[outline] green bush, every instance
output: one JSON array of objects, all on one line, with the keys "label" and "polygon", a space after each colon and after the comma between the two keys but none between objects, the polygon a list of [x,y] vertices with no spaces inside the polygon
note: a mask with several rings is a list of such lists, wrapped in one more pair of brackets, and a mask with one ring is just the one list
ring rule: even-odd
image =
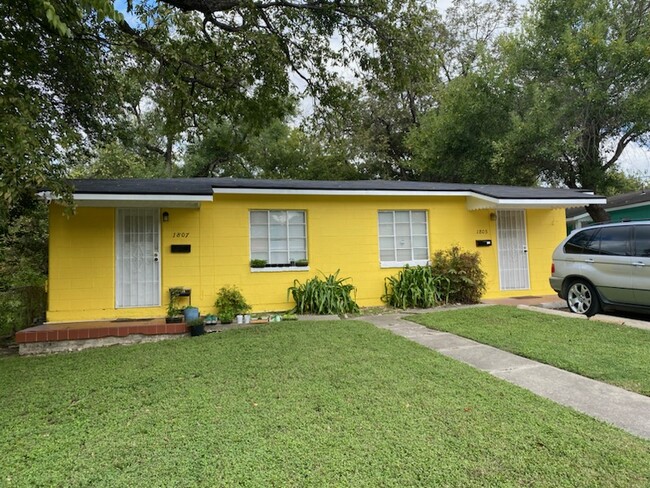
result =
[{"label": "green bush", "polygon": [[47,224],[47,208],[43,203],[28,197],[11,211],[0,205],[0,278],[0,338],[14,335],[17,331],[44,320],[47,302],[45,287],[47,268],[48,233]]},{"label": "green bush", "polygon": [[323,315],[328,314],[340,314],[358,312],[359,308],[351,294],[356,293],[356,289],[353,285],[344,283],[350,278],[338,278],[339,270],[334,274],[326,277],[323,273],[324,281],[317,276],[301,284],[298,280],[294,280],[294,285],[288,288],[287,296],[291,295],[295,301],[296,305],[291,312],[300,314],[309,313],[319,314]]},{"label": "green bush", "polygon": [[486,287],[485,280],[485,273],[481,267],[480,255],[476,252],[462,251],[459,246],[454,246],[449,249],[437,251],[434,255],[431,266],[434,275],[444,277],[449,280],[449,292],[448,301],[452,303],[459,303],[468,304],[479,303],[482,295],[485,291]]},{"label": "green bush", "polygon": [[227,286],[221,288],[218,293],[215,303],[215,307],[220,318],[224,316],[233,317],[238,314],[242,314],[252,309],[251,307],[246,301],[242,294],[236,286]]},{"label": "green bush", "polygon": [[447,302],[450,284],[449,279],[443,276],[436,276],[430,267],[426,266],[409,267],[408,265],[395,276],[386,277],[384,285],[385,292],[381,299],[387,304],[394,307],[403,309],[410,308],[430,308]]}]

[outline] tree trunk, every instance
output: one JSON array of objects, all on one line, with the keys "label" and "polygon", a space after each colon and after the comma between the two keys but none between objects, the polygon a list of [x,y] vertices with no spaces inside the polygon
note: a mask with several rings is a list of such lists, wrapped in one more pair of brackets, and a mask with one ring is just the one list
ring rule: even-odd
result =
[{"label": "tree trunk", "polygon": [[597,204],[591,204],[585,207],[588,213],[594,222],[608,222],[611,220],[609,215],[604,208],[603,205]]},{"label": "tree trunk", "polygon": [[164,155],[165,159],[165,163],[169,177],[173,177],[173,139],[171,136],[167,136],[165,153]]}]

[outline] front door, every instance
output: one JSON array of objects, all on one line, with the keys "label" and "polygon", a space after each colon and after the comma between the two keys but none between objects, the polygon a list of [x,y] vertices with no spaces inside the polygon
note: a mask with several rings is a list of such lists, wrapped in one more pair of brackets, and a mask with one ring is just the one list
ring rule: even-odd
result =
[{"label": "front door", "polygon": [[500,290],[525,290],[530,288],[528,258],[528,254],[525,214],[524,210],[505,210],[497,212],[497,237]]},{"label": "front door", "polygon": [[160,306],[160,229],[159,210],[154,208],[116,209],[116,308]]}]

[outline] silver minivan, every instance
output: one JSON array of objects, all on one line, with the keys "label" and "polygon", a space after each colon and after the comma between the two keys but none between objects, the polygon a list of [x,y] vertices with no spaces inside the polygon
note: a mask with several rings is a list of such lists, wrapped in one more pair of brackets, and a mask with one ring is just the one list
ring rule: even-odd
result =
[{"label": "silver minivan", "polygon": [[590,316],[604,310],[614,309],[630,311],[650,312],[650,221],[595,225],[572,232],[554,251],[550,282],[551,286],[561,298],[566,299],[569,309],[573,312]]}]

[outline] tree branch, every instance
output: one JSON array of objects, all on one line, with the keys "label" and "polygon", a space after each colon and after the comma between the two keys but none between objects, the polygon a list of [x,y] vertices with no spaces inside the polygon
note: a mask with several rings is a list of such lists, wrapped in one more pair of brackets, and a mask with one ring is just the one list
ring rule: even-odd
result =
[{"label": "tree branch", "polygon": [[616,149],[612,157],[604,164],[603,168],[605,171],[612,167],[620,157],[622,153],[626,147],[634,138],[636,135],[634,127],[625,133],[624,133],[620,140],[618,141]]}]

